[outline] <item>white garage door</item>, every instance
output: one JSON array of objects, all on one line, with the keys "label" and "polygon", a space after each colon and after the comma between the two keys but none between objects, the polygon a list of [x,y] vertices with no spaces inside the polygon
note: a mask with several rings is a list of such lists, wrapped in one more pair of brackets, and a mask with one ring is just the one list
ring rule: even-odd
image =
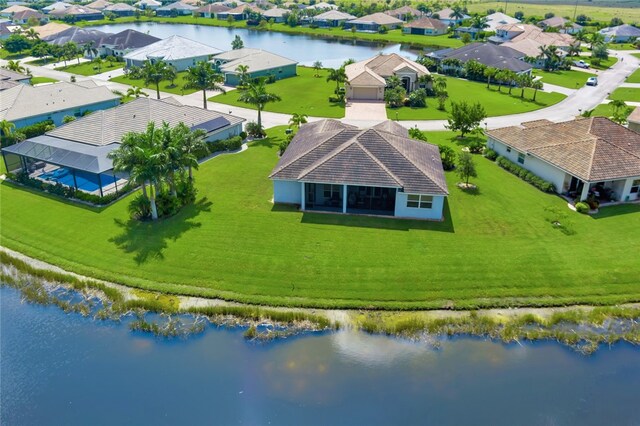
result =
[{"label": "white garage door", "polygon": [[354,87],[353,90],[353,99],[358,100],[377,100],[378,92],[378,88],[374,87],[373,88],[363,87]]}]

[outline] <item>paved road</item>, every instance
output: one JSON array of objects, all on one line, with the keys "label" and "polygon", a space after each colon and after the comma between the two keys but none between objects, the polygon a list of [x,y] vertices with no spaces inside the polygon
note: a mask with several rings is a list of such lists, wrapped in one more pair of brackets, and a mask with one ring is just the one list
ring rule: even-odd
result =
[{"label": "paved road", "polygon": [[[605,100],[610,93],[624,83],[625,78],[639,68],[640,60],[631,55],[640,51],[612,51],[613,55],[622,58],[615,65],[608,70],[599,73],[599,85],[595,87],[586,86],[578,90],[562,89],[545,85],[548,89],[552,88],[568,95],[563,101],[550,107],[531,112],[487,118],[486,123],[487,128],[496,128],[514,125],[527,121],[539,120],[545,118],[556,122],[570,120],[582,111],[594,108]],[[250,121],[256,121],[257,115],[255,110],[222,104],[209,102],[208,109],[233,114],[244,118]],[[71,74],[44,67],[25,65],[32,71],[33,75],[48,77],[63,81],[69,81]],[[400,121],[405,127],[417,127],[424,130],[445,130],[446,120]],[[290,118],[289,114],[263,112],[262,119],[265,127],[270,127],[287,124]],[[100,85],[105,85],[111,89],[126,92],[128,85],[107,81],[105,74],[89,77],[77,76],[77,81],[93,80]],[[199,91],[192,94],[183,96],[161,93],[161,97],[167,97],[171,96],[179,100],[183,104],[202,107],[202,95]],[[377,124],[380,120],[343,119],[341,121],[361,127],[368,127]],[[155,96],[155,90],[144,89],[151,96]],[[322,119],[317,117],[310,117],[308,121],[314,121]],[[207,97],[213,96],[218,93],[210,92]],[[6,61],[0,59],[0,65],[4,65]],[[25,63],[30,59],[24,58]]]}]

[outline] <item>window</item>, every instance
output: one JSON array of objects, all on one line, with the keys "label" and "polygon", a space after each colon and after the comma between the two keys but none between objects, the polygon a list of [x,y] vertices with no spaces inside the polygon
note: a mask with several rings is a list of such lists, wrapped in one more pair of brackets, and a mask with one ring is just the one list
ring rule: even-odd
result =
[{"label": "window", "polygon": [[632,181],[632,185],[630,191],[630,193],[635,194],[633,193],[638,193],[640,189],[640,179]]},{"label": "window", "polygon": [[330,199],[334,198],[338,199],[341,198],[340,195],[343,186],[339,185],[324,184],[323,189],[323,195],[325,199]]},{"label": "window", "polygon": [[524,164],[525,160],[525,154],[519,152],[517,162],[521,164]]},{"label": "window", "polygon": [[509,153],[511,152],[511,147],[507,146],[506,150],[508,154]]},{"label": "window", "polygon": [[419,195],[409,194],[407,197],[407,208],[414,208],[431,209],[433,202],[433,196],[427,195]]}]

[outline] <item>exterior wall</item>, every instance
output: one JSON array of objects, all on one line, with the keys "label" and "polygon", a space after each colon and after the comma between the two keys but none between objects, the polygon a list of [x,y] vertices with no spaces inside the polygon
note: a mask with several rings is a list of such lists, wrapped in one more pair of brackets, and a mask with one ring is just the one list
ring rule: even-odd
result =
[{"label": "exterior wall", "polygon": [[447,33],[446,29],[441,30],[428,28],[424,29],[425,28],[419,28],[403,27],[403,33],[408,34],[415,34],[420,35],[431,36],[442,35]]},{"label": "exterior wall", "polygon": [[[192,15],[192,11],[190,10],[180,9],[176,9],[177,15],[180,16]],[[157,16],[171,16],[172,10],[157,10],[156,13]]]},{"label": "exterior wall", "polygon": [[18,129],[27,126],[47,120],[52,120],[56,126],[63,124],[63,118],[66,116],[80,116],[87,111],[94,111],[106,109],[114,107],[120,104],[119,98],[114,100],[83,106],[76,108],[71,108],[62,110],[47,114],[43,114],[12,121]]},{"label": "exterior wall", "polygon": [[443,220],[443,211],[445,196],[433,196],[432,209],[417,208],[407,207],[407,197],[409,194],[402,192],[396,192],[396,198],[395,211],[394,216],[398,217],[411,218],[434,220]]},{"label": "exterior wall", "polygon": [[275,180],[273,181],[274,189],[274,203],[297,204],[302,205],[302,194],[303,192],[301,188],[304,184],[296,181]]},{"label": "exterior wall", "polygon": [[[267,77],[273,74],[277,80],[292,77],[297,75],[297,69],[296,64],[293,64],[282,67],[267,69],[263,70],[254,72],[249,72],[250,78]],[[225,73],[225,84],[233,86],[236,86],[240,83],[238,74],[233,73]]]},{"label": "exterior wall", "polygon": [[[346,90],[346,98],[349,99],[354,99],[354,90],[360,87],[365,87],[363,86],[351,86],[351,85],[347,83],[345,84]],[[384,100],[384,87],[378,87],[377,89],[378,91],[377,96],[375,100]]]},{"label": "exterior wall", "polygon": [[211,142],[215,141],[228,139],[234,136],[238,136],[242,130],[242,122],[232,126],[228,128],[211,134],[207,136],[206,141]]},{"label": "exterior wall", "polygon": [[539,177],[554,184],[557,193],[561,193],[566,192],[568,183],[570,182],[570,175],[550,164],[532,156],[525,156],[524,164],[518,163],[518,157],[521,152],[514,148],[511,148],[511,152],[507,152],[507,145],[488,137],[487,146],[495,151],[502,156],[530,171]]},{"label": "exterior wall", "polygon": [[[183,71],[201,61],[207,61],[210,59],[208,55],[204,55],[195,57],[182,59],[174,61],[166,61],[167,64],[175,67],[177,71]],[[144,60],[137,60],[125,59],[126,67],[136,66],[140,67],[144,65]]]}]

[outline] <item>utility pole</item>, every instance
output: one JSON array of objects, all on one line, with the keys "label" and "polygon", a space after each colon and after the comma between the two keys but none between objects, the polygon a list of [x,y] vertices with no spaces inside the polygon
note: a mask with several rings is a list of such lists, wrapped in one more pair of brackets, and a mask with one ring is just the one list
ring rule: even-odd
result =
[{"label": "utility pole", "polygon": [[504,13],[507,14],[508,0],[505,0],[505,4]]},{"label": "utility pole", "polygon": [[576,0],[574,11],[573,20],[574,24],[575,23],[576,15],[577,14],[578,0]]}]

